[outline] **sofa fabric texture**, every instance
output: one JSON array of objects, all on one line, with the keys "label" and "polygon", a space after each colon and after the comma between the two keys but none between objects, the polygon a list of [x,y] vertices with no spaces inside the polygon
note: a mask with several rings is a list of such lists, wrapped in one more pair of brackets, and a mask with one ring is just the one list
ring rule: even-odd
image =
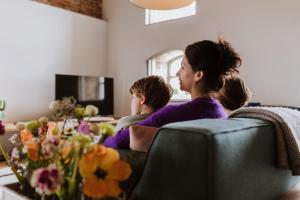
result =
[{"label": "sofa fabric texture", "polygon": [[292,176],[290,171],[281,169],[275,167],[275,137],[273,125],[269,122],[261,120],[245,118],[232,118],[230,119],[205,119],[174,123],[162,127],[157,133],[146,157],[144,165],[139,167],[144,169],[140,170],[141,174],[129,195],[129,199],[140,200],[180,200],[187,199],[210,200],[273,200],[277,199],[291,187],[300,181],[300,177]]}]

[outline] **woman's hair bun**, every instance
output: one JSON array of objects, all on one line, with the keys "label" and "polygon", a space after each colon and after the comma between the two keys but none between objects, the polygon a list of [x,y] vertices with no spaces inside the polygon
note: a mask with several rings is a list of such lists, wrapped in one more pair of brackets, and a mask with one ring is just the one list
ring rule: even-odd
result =
[{"label": "woman's hair bun", "polygon": [[240,72],[239,71],[238,68],[239,68],[242,62],[241,58],[239,56],[227,41],[220,39],[219,40],[216,44],[218,48],[220,55],[220,62],[221,66],[220,70],[223,75],[227,75]]},{"label": "woman's hair bun", "polygon": [[223,85],[224,77],[230,74],[239,73],[238,69],[241,64],[241,59],[229,43],[223,40],[219,39],[218,43],[213,41],[207,40],[203,40],[192,44],[187,46],[185,50],[185,55],[189,63],[194,71],[202,70],[204,73],[204,78],[205,84],[204,89],[207,91],[218,91]]}]

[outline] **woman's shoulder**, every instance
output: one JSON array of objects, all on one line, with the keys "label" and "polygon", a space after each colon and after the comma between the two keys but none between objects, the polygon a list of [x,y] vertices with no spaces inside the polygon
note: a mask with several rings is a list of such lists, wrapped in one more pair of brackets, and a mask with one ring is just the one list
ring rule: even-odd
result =
[{"label": "woman's shoulder", "polygon": [[196,98],[190,101],[180,105],[183,106],[191,106],[206,105],[215,105],[219,106],[220,103],[215,99],[213,98],[205,98],[200,97]]},{"label": "woman's shoulder", "polygon": [[155,112],[152,116],[158,116],[166,114],[172,114],[180,113],[184,115],[184,112],[193,112],[191,113],[198,112],[208,110],[218,110],[223,109],[222,105],[216,100],[212,98],[196,98],[192,100],[184,103],[182,103],[170,104],[162,108]]},{"label": "woman's shoulder", "polygon": [[176,110],[180,110],[191,107],[198,107],[200,105],[217,105],[219,104],[217,100],[210,98],[196,98],[194,99],[186,102],[182,102],[178,103],[177,102],[169,104],[166,106],[162,108],[157,111],[158,113],[161,112],[171,111]]},{"label": "woman's shoulder", "polygon": [[212,113],[213,116],[215,114],[221,117],[225,116],[225,112],[223,107],[218,100],[217,100],[213,98],[197,98],[189,102],[187,102],[185,106],[186,106],[188,110],[199,113],[205,113],[205,114],[209,113],[209,117]]}]

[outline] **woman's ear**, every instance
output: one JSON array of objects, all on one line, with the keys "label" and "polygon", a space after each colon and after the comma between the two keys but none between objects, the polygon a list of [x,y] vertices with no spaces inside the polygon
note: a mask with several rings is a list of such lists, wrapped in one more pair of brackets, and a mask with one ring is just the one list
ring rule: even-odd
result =
[{"label": "woman's ear", "polygon": [[194,81],[198,82],[199,81],[203,78],[203,71],[201,70],[197,71],[194,73]]}]

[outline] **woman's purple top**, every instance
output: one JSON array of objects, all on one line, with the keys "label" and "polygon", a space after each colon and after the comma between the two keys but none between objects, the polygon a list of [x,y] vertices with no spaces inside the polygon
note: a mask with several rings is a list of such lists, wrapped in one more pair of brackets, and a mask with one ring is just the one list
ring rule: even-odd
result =
[{"label": "woman's purple top", "polygon": [[[155,127],[160,127],[169,123],[183,121],[199,119],[206,118],[226,118],[227,116],[222,106],[217,100],[209,98],[198,98],[186,103],[175,105],[169,105],[162,108],[157,111],[151,115],[141,122],[137,123],[137,125]],[[129,129],[127,128],[121,130],[117,132],[115,136],[110,137],[105,140],[104,145],[109,147],[121,149],[129,149]]]}]

